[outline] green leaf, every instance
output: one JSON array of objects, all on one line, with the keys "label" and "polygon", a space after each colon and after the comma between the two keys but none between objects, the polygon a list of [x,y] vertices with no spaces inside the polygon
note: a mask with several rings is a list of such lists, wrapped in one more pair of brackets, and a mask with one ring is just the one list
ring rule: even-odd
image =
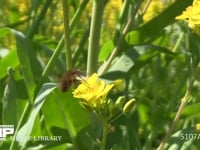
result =
[{"label": "green leaf", "polygon": [[60,91],[56,90],[55,90],[53,94],[50,94],[52,95],[48,97],[45,103],[42,108],[42,114],[44,115],[44,119],[47,130],[50,132],[51,135],[51,131],[52,127],[65,128],[66,128],[65,123],[65,118],[63,116],[63,112],[60,106],[59,107],[59,102],[60,100],[58,98],[58,94],[56,94]]},{"label": "green leaf", "polygon": [[[35,82],[35,81],[40,79],[40,77],[42,70],[40,65],[36,57],[36,55],[34,51],[32,49],[32,44],[28,38],[21,32],[17,31],[13,29],[7,28],[2,28],[0,31],[3,30],[4,34],[7,34],[7,32],[13,33],[15,37],[16,41],[17,53],[18,59],[16,56],[16,52],[14,51],[9,53],[11,54],[4,59],[6,60],[2,59],[0,62],[0,65],[2,65],[2,68],[0,70],[0,77],[3,77],[5,74],[5,69],[9,66],[15,67],[19,64],[23,74],[25,83],[28,91],[29,99],[32,102],[34,98]],[[13,59],[12,61],[10,60]]]},{"label": "green leaf", "polygon": [[17,125],[18,119],[20,116],[22,112],[26,102],[21,100],[27,99],[28,96],[27,93],[23,79],[17,72],[15,72],[11,69],[8,70],[9,79],[8,84],[6,88],[4,93],[3,104],[3,123],[6,124],[12,124]]},{"label": "green leaf", "polygon": [[[124,76],[135,64],[135,63],[137,60],[139,56],[138,52],[132,47],[132,48],[127,49],[120,57],[115,59],[114,62],[107,72],[102,75],[101,74],[101,78],[103,78],[107,80],[115,80],[120,78],[124,78],[126,76]],[[98,69],[101,70],[101,69],[102,68]]]},{"label": "green leaf", "polygon": [[12,29],[11,31],[14,33],[16,40],[17,48],[17,52],[20,63],[20,65],[22,69],[26,86],[27,87],[30,100],[32,101],[34,97],[34,93],[35,85],[34,77],[31,66],[31,59],[29,57],[29,52],[31,48],[29,40],[20,32]]},{"label": "green leaf", "polygon": [[32,131],[35,121],[36,118],[38,114],[46,99],[46,97],[58,86],[54,83],[47,83],[45,84],[44,84],[37,96],[34,102],[33,110],[32,111],[27,122],[26,122],[18,132],[16,138],[21,146],[24,147],[26,144],[28,140],[27,136],[28,137],[29,137]]},{"label": "green leaf", "polygon": [[123,72],[125,73],[127,72],[134,66],[135,62],[139,56],[139,55],[135,50],[134,48],[129,48],[131,49],[126,50],[121,56],[111,67],[108,72],[117,71]]},{"label": "green leaf", "polygon": [[103,61],[106,60],[114,48],[114,44],[112,40],[111,40],[107,42],[106,42],[102,47],[100,51],[99,57],[99,61]]},{"label": "green leaf", "polygon": [[[13,78],[12,70],[10,69],[8,70],[9,74],[9,82],[7,87],[5,91],[3,102],[3,123],[6,124],[10,124],[17,125],[17,101],[16,101],[17,99],[16,84],[14,79]],[[10,111],[11,110],[13,111]]]},{"label": "green leaf", "polygon": [[[75,99],[72,94],[72,91],[69,91],[65,93],[57,92],[54,93],[57,95],[57,99],[59,99],[60,103],[58,103],[58,107],[60,107],[61,114],[62,112],[64,116],[63,116],[65,120],[66,120],[65,125],[67,125],[69,132],[71,136],[72,137],[76,137],[78,133],[82,130],[87,126],[89,125],[89,117],[87,112],[81,106],[78,99]],[[80,117],[76,117],[80,115],[82,116]]]},{"label": "green leaf", "polygon": [[171,24],[175,19],[175,17],[181,14],[183,10],[185,10],[187,6],[191,5],[192,4],[192,0],[176,0],[174,3],[167,8],[159,15],[150,21],[145,24],[137,30],[134,30],[128,33],[126,37],[126,41],[130,44],[142,43],[147,42],[154,39],[155,38],[160,35],[163,28]]},{"label": "green leaf", "polygon": [[[89,124],[89,117],[87,112],[83,109],[79,103],[79,101],[72,96],[72,92],[71,90],[65,93],[61,93],[59,90],[55,90],[53,94],[49,97],[44,106],[42,109],[44,116],[45,123],[47,127],[48,131],[54,131],[51,129],[60,128],[66,129],[68,130],[59,135],[66,139],[65,143],[66,142],[69,141],[69,137],[65,135],[69,134],[73,142],[74,146],[77,150],[80,146],[82,150],[85,148],[83,147],[91,147],[90,139],[87,139],[87,135],[85,135],[85,129]],[[54,111],[49,111],[49,110],[53,110]],[[84,149],[88,150],[88,148]],[[77,117],[80,116],[82,117]],[[55,130],[54,133],[55,135]]]},{"label": "green leaf", "polygon": [[10,32],[8,29],[9,28],[0,28],[0,34],[1,32],[0,37],[1,38],[2,38],[11,33]]},{"label": "green leaf", "polygon": [[189,105],[185,106],[185,108],[183,110],[182,115],[188,115],[186,116],[195,115],[199,114],[200,103],[196,103]]},{"label": "green leaf", "polygon": [[7,74],[7,70],[9,67],[14,68],[15,68],[19,65],[19,61],[17,55],[17,51],[15,50],[11,50],[6,56],[1,59],[0,60],[0,79],[6,76]]}]

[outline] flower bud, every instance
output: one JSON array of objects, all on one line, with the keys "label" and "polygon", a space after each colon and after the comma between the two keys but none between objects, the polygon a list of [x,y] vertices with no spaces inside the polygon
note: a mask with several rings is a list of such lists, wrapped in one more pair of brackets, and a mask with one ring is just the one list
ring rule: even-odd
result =
[{"label": "flower bud", "polygon": [[135,98],[131,99],[127,102],[126,103],[123,108],[123,113],[126,113],[132,109],[135,103],[135,99],[133,99]]},{"label": "flower bud", "polygon": [[124,96],[119,96],[117,100],[116,100],[114,105],[116,108],[120,108],[123,104],[125,99],[124,100]]},{"label": "flower bud", "polygon": [[122,92],[124,89],[124,80],[122,79],[118,79],[112,82],[114,83],[111,84],[114,84],[113,92],[117,93],[118,92]]}]

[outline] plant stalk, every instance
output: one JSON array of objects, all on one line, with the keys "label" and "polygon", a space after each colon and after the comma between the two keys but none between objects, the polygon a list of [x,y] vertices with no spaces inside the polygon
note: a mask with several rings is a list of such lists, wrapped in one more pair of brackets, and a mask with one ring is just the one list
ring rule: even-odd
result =
[{"label": "plant stalk", "polygon": [[[58,56],[64,45],[64,37],[63,35],[57,46],[55,49],[54,53],[53,54],[48,62],[48,63],[45,68],[42,74],[42,76],[41,83],[44,80],[52,68]],[[71,31],[73,30],[77,22],[80,17],[81,14],[86,6],[86,5],[88,2],[88,0],[84,0],[81,4],[78,10],[77,10],[70,23],[70,27]]]},{"label": "plant stalk", "polygon": [[33,22],[29,32],[27,36],[28,37],[31,39],[33,38],[35,33],[36,33],[41,22],[43,20],[46,13],[49,7],[52,3],[53,0],[47,0],[44,5],[37,19]]},{"label": "plant stalk", "polygon": [[191,90],[193,86],[194,82],[196,79],[196,75],[198,72],[198,68],[199,64],[196,69],[195,68],[194,73],[192,79],[190,81],[189,86],[184,96],[181,100],[181,104],[180,104],[177,112],[174,118],[169,130],[162,141],[161,142],[157,149],[158,150],[163,150],[164,146],[172,134],[180,118],[182,112],[186,104],[187,104],[188,98],[190,96]]},{"label": "plant stalk", "polygon": [[62,1],[63,3],[63,9],[64,25],[65,40],[66,46],[66,65],[68,70],[71,70],[72,68],[72,59],[71,44],[70,34],[69,19],[69,7],[68,0],[64,0]]},{"label": "plant stalk", "polygon": [[108,131],[108,124],[106,120],[104,119],[106,118],[102,118],[103,130],[102,137],[101,141],[100,150],[105,150],[106,148],[106,143]]},{"label": "plant stalk", "polygon": [[22,124],[26,118],[27,116],[27,114],[29,114],[31,107],[30,103],[28,101],[21,116],[19,121],[15,130],[15,133],[12,140],[9,150],[15,150],[16,149],[15,145],[16,141],[16,137],[19,130]]},{"label": "plant stalk", "polygon": [[106,0],[94,0],[93,7],[91,23],[90,33],[89,38],[88,55],[87,62],[87,76],[88,76],[97,71],[98,60],[99,50],[99,45],[101,29],[103,15],[104,7],[104,1]]}]

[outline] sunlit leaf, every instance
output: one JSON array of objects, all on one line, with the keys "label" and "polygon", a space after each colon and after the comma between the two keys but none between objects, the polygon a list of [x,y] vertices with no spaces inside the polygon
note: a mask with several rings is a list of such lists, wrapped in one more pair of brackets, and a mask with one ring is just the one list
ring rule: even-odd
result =
[{"label": "sunlit leaf", "polygon": [[34,102],[34,105],[31,113],[28,120],[22,127],[18,132],[17,135],[17,139],[19,143],[23,148],[28,140],[27,136],[28,137],[29,137],[32,131],[35,121],[36,118],[40,110],[44,103],[46,98],[57,86],[56,84],[52,83],[48,83],[44,84],[36,98]]}]

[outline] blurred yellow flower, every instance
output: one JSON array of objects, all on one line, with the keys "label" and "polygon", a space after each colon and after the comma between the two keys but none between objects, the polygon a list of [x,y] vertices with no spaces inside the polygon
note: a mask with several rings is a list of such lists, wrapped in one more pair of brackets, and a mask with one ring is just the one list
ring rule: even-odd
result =
[{"label": "blurred yellow flower", "polygon": [[176,19],[181,20],[185,20],[187,21],[190,28],[193,29],[194,32],[198,34],[200,33],[200,0],[194,0],[192,6],[187,7],[185,11],[182,11],[184,12],[180,15],[176,17]]},{"label": "blurred yellow flower", "polygon": [[104,22],[109,29],[114,29],[116,26],[117,20],[119,16],[120,12],[120,11],[122,8],[122,4],[123,4],[122,0],[112,0],[108,1],[108,2],[105,8],[104,15]]},{"label": "blurred yellow flower", "polygon": [[115,93],[122,92],[124,89],[124,80],[122,79],[118,79],[113,81],[114,89],[112,91]]},{"label": "blurred yellow flower", "polygon": [[197,123],[195,127],[197,131],[200,131],[200,123]]},{"label": "blurred yellow flower", "polygon": [[98,79],[98,76],[95,72],[93,75],[86,79],[81,81],[81,84],[74,90],[73,94],[75,98],[77,98],[81,99],[82,103],[87,106],[91,108],[98,108],[102,106],[106,103],[106,97],[109,91],[112,89],[113,85],[114,84],[107,84],[103,81]]},{"label": "blurred yellow flower", "polygon": [[[164,8],[164,3],[160,0],[152,0],[143,17],[143,20],[145,23],[149,21],[158,15]],[[147,3],[147,0],[145,0],[145,3]]]}]

